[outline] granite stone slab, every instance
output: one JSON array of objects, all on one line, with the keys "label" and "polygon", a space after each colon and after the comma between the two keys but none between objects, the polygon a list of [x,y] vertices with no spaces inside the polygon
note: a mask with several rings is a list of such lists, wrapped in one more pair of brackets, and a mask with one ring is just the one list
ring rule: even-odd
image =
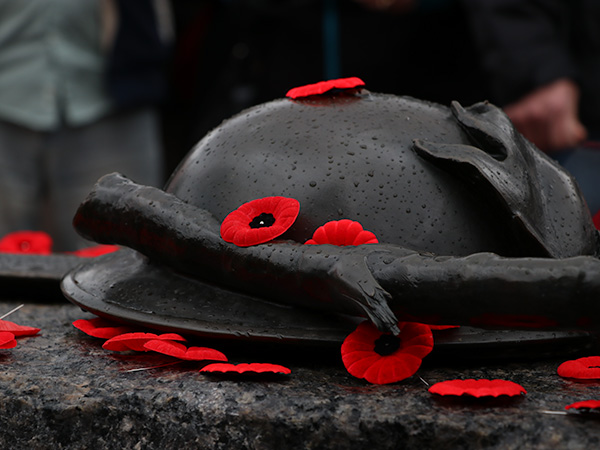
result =
[{"label": "granite stone slab", "polygon": [[[295,348],[231,345],[225,342],[210,342],[212,346],[225,352],[232,362],[268,362],[284,364],[293,371],[288,377],[241,379],[216,377],[199,374],[200,363],[181,363],[155,367],[176,361],[168,357],[150,353],[127,355],[102,350],[102,340],[87,336],[72,326],[74,320],[93,316],[68,303],[29,303],[8,318],[16,323],[42,328],[38,336],[19,339],[17,348],[0,351],[0,448],[23,449],[117,448],[146,449],[184,448],[217,449],[329,449],[364,448],[374,449],[429,448],[600,448],[600,421],[597,414],[565,414],[565,406],[576,401],[600,397],[600,382],[577,382],[564,379],[556,374],[557,365],[574,355],[514,361],[449,360],[433,353],[414,377],[396,384],[381,386],[370,385],[348,375],[337,352],[327,351],[311,354]],[[447,399],[430,394],[424,382],[432,383],[455,378],[503,378],[519,383],[529,392],[518,399],[489,400]],[[0,315],[18,305],[15,301],[0,302]]]}]

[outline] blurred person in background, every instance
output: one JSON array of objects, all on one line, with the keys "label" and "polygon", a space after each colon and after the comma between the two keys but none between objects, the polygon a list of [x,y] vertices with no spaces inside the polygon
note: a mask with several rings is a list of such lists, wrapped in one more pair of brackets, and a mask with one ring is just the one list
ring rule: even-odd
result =
[{"label": "blurred person in background", "polygon": [[157,107],[166,95],[167,84],[164,72],[170,49],[169,3],[149,0],[0,0],[0,235],[19,230],[46,231],[52,237],[55,251],[69,251],[88,245],[73,229],[71,222],[78,205],[87,195],[98,178],[109,172],[118,171],[144,184],[159,185],[163,180],[163,157]]},{"label": "blurred person in background", "polygon": [[581,188],[592,213],[600,211],[600,2],[593,0],[462,0],[483,65],[490,82],[490,100],[502,107],[521,133],[573,174]]}]

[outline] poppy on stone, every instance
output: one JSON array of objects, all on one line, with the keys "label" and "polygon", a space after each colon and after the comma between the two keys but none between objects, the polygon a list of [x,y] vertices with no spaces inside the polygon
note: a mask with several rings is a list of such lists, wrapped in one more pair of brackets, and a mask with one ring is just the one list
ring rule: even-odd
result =
[{"label": "poppy on stone", "polygon": [[159,340],[184,341],[186,339],[176,333],[168,333],[157,335],[153,333],[135,332],[131,333],[127,333],[116,336],[106,341],[103,345],[103,349],[114,351],[134,351],[145,352],[150,351],[143,346],[150,340]]},{"label": "poppy on stone", "polygon": [[344,341],[341,348],[342,360],[349,373],[358,378],[363,378],[367,381],[374,384],[385,384],[397,382],[412,376],[419,368],[424,357],[430,353],[433,347],[433,337],[431,329],[428,325],[410,322],[402,322],[398,324],[400,331],[400,336],[380,332],[370,321],[364,321]]},{"label": "poppy on stone", "polygon": [[286,375],[291,373],[290,369],[281,365],[266,363],[242,363],[238,364],[226,363],[215,363],[205,366],[199,371],[203,373],[220,374],[275,374]]},{"label": "poppy on stone", "polygon": [[454,380],[449,380],[440,382],[433,385],[428,389],[430,393],[441,395],[462,396],[469,396],[478,398],[485,397],[512,396],[516,396],[526,394],[526,390],[518,384],[511,381],[498,379],[491,380],[487,379],[458,379]]},{"label": "poppy on stone", "polygon": [[52,239],[47,233],[39,231],[17,231],[5,235],[5,236],[0,239],[0,252],[4,253],[27,254],[31,254],[48,255],[52,253],[52,247],[53,243]]},{"label": "poppy on stone", "polygon": [[187,361],[202,361],[206,360],[215,361],[227,361],[227,357],[220,351],[206,347],[187,347],[183,344],[179,342],[168,340],[150,340],[142,345],[146,349]]},{"label": "poppy on stone", "polygon": [[559,376],[567,378],[580,379],[600,379],[600,356],[590,356],[564,362],[558,367],[557,372]]}]

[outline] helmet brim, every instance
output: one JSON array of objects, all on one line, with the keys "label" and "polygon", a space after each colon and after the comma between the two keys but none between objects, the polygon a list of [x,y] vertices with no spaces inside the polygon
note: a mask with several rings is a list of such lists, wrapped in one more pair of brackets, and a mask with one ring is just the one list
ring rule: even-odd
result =
[{"label": "helmet brim", "polygon": [[[62,292],[69,301],[100,317],[157,330],[207,338],[317,346],[339,346],[350,332],[364,319],[333,314],[269,302],[178,274],[169,268],[150,261],[138,252],[124,248],[116,252],[90,259],[69,272],[61,282]],[[488,330],[464,326],[436,333],[436,352],[478,358],[502,357],[520,355],[550,355],[578,351],[593,344],[598,337],[590,332],[528,330]]]}]

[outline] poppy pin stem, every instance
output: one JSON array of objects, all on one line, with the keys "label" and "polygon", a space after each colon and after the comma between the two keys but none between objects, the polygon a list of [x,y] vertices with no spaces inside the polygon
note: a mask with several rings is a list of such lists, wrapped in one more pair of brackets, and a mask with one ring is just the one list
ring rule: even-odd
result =
[{"label": "poppy pin stem", "polygon": [[424,383],[425,385],[429,387],[430,385],[426,380],[419,376],[420,377],[418,377],[420,381]]},{"label": "poppy pin stem", "polygon": [[566,415],[570,413],[563,411],[562,411],[540,410],[540,413],[544,414],[553,415]]},{"label": "poppy pin stem", "polygon": [[163,364],[159,365],[140,368],[136,368],[127,370],[124,370],[125,373],[134,372],[145,371],[154,369],[173,365],[178,364],[179,364],[185,361],[181,360],[182,361],[176,361]]},{"label": "poppy pin stem", "polygon": [[2,320],[20,309],[25,305],[23,304],[21,304],[10,311],[1,316],[0,315],[0,320]]}]

